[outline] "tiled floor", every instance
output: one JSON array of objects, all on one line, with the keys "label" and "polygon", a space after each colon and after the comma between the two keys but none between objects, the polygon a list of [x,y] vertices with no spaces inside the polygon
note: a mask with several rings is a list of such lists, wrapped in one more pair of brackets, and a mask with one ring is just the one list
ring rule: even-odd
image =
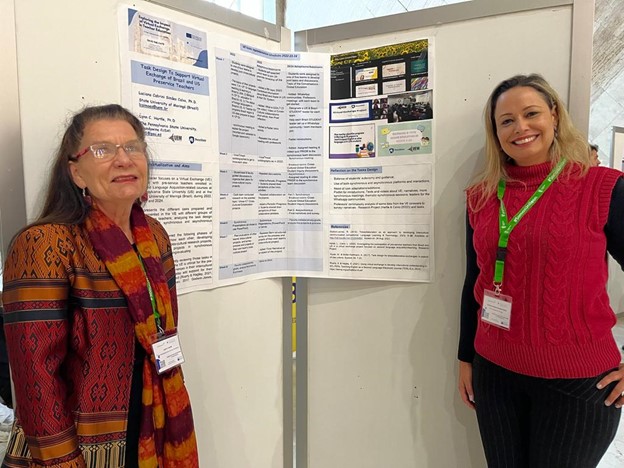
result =
[{"label": "tiled floor", "polygon": [[[598,468],[622,468],[624,465],[624,416],[623,416],[619,426],[618,432],[614,441],[598,466]],[[620,347],[624,345],[624,316],[620,316],[618,323],[614,330],[614,335]]]}]

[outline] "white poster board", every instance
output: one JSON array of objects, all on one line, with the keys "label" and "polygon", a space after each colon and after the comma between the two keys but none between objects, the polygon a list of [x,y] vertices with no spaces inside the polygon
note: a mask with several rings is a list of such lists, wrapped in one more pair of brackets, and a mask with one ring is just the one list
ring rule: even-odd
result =
[{"label": "white poster board", "polygon": [[624,128],[615,126],[613,127],[612,148],[611,160],[612,162],[611,167],[624,171]]},{"label": "white poster board", "polygon": [[[308,385],[306,468],[377,468],[381,466],[406,467],[485,467],[475,415],[462,404],[456,391],[459,307],[465,269],[465,188],[481,166],[484,135],[482,119],[485,102],[496,83],[515,74],[535,72],[543,74],[564,99],[568,96],[572,66],[573,14],[571,3],[555,5],[547,1],[526,11],[510,13],[513,1],[476,1],[389,18],[383,18],[298,33],[295,40],[303,51],[342,53],[433,36],[436,44],[436,86],[437,140],[434,202],[435,212],[435,275],[431,284],[382,283],[310,279],[307,316],[298,315],[298,324],[307,318]],[[483,17],[473,15],[463,20],[450,12],[472,13],[481,6]],[[405,30],[410,22],[421,25],[425,17],[431,25]],[[488,17],[499,7],[500,14]],[[591,47],[591,35],[584,40]],[[298,335],[298,347],[304,344]]]},{"label": "white poster board", "polygon": [[[179,328],[181,343],[186,360],[183,369],[192,404],[201,466],[254,468],[261,467],[282,468],[284,440],[289,440],[283,429],[282,282],[276,279],[268,279],[206,292],[190,293],[179,298],[180,314]],[[94,2],[69,0],[61,2],[15,2],[15,12],[20,121],[23,138],[23,159],[27,209],[30,220],[36,215],[49,165],[68,117],[85,106],[121,102],[120,59],[117,19],[119,0],[101,0]],[[279,42],[165,8],[149,4],[150,9],[169,19],[223,37],[221,46],[229,46],[229,36],[263,49],[279,51]],[[225,16],[232,12],[212,6],[211,10]],[[146,3],[132,2],[140,7]]]}]

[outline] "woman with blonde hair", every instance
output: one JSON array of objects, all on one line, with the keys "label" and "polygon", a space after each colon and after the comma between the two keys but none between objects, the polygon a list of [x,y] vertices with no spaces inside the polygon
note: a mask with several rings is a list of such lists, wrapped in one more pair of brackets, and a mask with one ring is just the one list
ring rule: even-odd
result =
[{"label": "woman with blonde hair", "polygon": [[616,322],[607,293],[607,251],[624,267],[624,182],[621,171],[591,166],[586,141],[574,126],[558,94],[540,75],[517,75],[500,83],[493,91],[485,108],[486,160],[484,172],[467,191],[467,272],[462,296],[459,353],[459,392],[465,404],[476,411],[485,454],[489,467],[595,467],[615,436],[624,402],[624,369],[611,329]]}]

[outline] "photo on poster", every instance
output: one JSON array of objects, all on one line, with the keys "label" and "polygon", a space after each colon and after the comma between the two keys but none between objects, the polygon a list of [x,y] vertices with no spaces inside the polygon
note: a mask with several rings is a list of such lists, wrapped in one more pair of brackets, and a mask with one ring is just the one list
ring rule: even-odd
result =
[{"label": "photo on poster", "polygon": [[378,79],[378,70],[376,66],[374,67],[369,67],[360,69],[356,69],[355,81],[358,82],[374,80]]},{"label": "photo on poster", "polygon": [[388,116],[388,100],[385,96],[381,98],[375,98],[372,102],[372,115],[375,120],[387,120]]},{"label": "photo on poster", "polygon": [[423,49],[416,54],[411,57],[410,64],[410,71],[411,75],[426,75],[428,72],[428,49]]},{"label": "photo on poster", "polygon": [[356,86],[356,90],[355,97],[358,98],[363,97],[374,96],[379,95],[378,86],[377,82],[376,83],[368,84],[360,85]]},{"label": "photo on poster", "polygon": [[424,76],[426,77],[415,77],[411,78],[411,91],[415,91],[428,89],[428,77]]},{"label": "photo on poster", "polygon": [[353,101],[346,103],[330,103],[330,123],[344,123],[370,120],[377,117],[372,113],[375,111],[380,110],[379,99],[375,99],[376,105],[371,100]]},{"label": "photo on poster", "polygon": [[[330,88],[332,100],[344,99],[410,91],[414,78],[427,78],[429,74],[429,40],[423,39],[415,41],[344,53],[330,56],[330,71],[331,75]],[[370,81],[375,81],[376,89],[371,85]],[[423,82],[413,83],[421,86]],[[363,89],[360,83],[365,84]]]},{"label": "photo on poster", "polygon": [[401,62],[382,65],[382,76],[384,79],[387,78],[396,77],[405,75],[406,69],[406,64],[403,60]]},{"label": "photo on poster", "polygon": [[387,125],[381,125],[377,129],[378,154],[380,157],[389,156],[397,156],[427,154],[432,154],[433,149],[432,128],[432,120],[419,122],[409,122]]},{"label": "photo on poster", "polygon": [[427,120],[433,118],[433,93],[431,89],[427,91],[398,94],[392,95],[388,97],[388,122],[393,123],[418,120]]},{"label": "photo on poster", "polygon": [[375,123],[370,124],[343,126],[330,126],[330,138],[329,159],[335,159],[360,158],[370,158],[375,157]]},{"label": "photo on poster", "polygon": [[406,84],[406,79],[399,79],[401,80],[384,81],[382,87],[382,94],[388,95],[393,94],[403,93],[408,91]]},{"label": "photo on poster", "polygon": [[207,43],[207,36],[205,32],[175,23],[168,20],[145,14],[134,9],[128,9],[128,29],[129,51],[203,68],[208,68]]}]

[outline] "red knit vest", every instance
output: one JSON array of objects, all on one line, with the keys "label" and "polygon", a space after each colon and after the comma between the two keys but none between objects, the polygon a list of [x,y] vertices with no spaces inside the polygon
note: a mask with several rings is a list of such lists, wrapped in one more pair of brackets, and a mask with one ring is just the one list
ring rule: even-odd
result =
[{"label": "red knit vest", "polygon": [[[577,168],[566,168],[536,204],[522,219],[510,235],[503,279],[503,293],[513,298],[510,330],[499,329],[479,319],[474,348],[478,354],[500,366],[517,373],[544,378],[583,378],[592,377],[618,366],[621,356],[610,329],[617,323],[606,290],[608,271],[604,228],[607,221],[612,191],[621,172],[605,167],[592,168],[583,178]],[[474,291],[478,303],[482,306],[484,289],[493,290],[494,266],[499,234],[499,203],[495,195],[478,211],[469,213],[480,272]],[[515,215],[551,171],[551,162],[528,167],[508,166],[510,180],[503,199],[510,219]]]}]

